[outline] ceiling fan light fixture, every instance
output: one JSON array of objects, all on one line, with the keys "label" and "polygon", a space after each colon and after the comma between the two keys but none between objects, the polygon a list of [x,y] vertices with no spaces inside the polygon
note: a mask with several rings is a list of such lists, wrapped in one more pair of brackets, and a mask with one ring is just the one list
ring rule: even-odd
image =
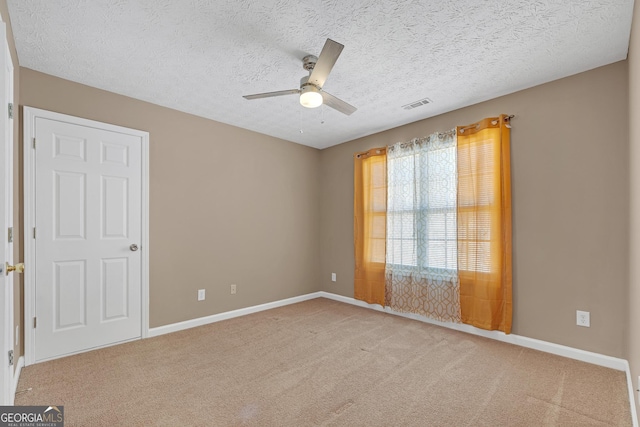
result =
[{"label": "ceiling fan light fixture", "polygon": [[300,97],[300,104],[307,108],[315,108],[320,106],[323,102],[323,98],[318,88],[311,84],[306,84],[301,88]]}]

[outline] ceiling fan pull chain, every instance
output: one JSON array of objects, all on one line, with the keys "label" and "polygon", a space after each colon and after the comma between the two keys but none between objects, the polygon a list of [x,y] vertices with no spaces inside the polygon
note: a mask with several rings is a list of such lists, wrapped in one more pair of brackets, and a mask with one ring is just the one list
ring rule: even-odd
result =
[{"label": "ceiling fan pull chain", "polygon": [[298,108],[299,124],[299,130],[300,134],[303,134],[302,124],[302,120],[301,109]]}]

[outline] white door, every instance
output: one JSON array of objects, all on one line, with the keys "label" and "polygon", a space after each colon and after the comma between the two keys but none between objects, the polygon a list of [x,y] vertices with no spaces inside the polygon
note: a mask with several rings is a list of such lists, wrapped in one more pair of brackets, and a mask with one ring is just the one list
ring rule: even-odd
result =
[{"label": "white door", "polygon": [[35,121],[35,253],[36,264],[35,285],[35,361],[41,361],[141,337],[141,206],[141,160],[142,146],[140,137],[108,130],[38,117]]},{"label": "white door", "polygon": [[9,73],[12,68],[6,41],[6,28],[4,23],[0,21],[0,78],[2,82],[0,86],[0,131],[1,146],[0,151],[0,164],[2,168],[0,175],[0,225],[1,229],[0,234],[0,266],[2,271],[0,275],[0,343],[2,350],[0,361],[0,405],[12,405],[14,400],[13,389],[13,367],[9,363],[9,353],[13,348],[12,342],[13,308],[13,274],[6,271],[7,265],[13,265],[13,244],[10,240],[9,229],[12,225],[13,195],[13,157],[12,124],[8,117],[7,107],[12,97],[12,77]]}]

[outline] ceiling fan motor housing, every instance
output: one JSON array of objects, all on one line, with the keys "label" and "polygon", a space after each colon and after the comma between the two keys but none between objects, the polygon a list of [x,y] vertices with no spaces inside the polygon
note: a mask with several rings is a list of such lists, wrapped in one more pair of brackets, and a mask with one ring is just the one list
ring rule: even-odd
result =
[{"label": "ceiling fan motor housing", "polygon": [[300,79],[300,90],[302,91],[304,87],[309,86],[311,86],[319,90],[321,89],[321,88],[313,83],[308,82],[309,78],[309,76],[305,76]]}]

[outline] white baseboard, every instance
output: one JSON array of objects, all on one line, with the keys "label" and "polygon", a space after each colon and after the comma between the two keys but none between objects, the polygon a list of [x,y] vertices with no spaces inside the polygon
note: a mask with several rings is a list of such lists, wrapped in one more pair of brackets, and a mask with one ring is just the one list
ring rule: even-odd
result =
[{"label": "white baseboard", "polygon": [[25,364],[25,360],[23,356],[19,356],[16,367],[14,371],[12,387],[12,391],[11,400],[10,404],[13,405],[15,400],[15,393],[16,395],[19,379],[20,379],[21,371]]},{"label": "white baseboard", "polygon": [[633,426],[638,427],[634,388],[632,383],[629,365],[627,360],[604,355],[549,342],[512,334],[508,334],[498,331],[486,331],[469,325],[433,320],[416,314],[400,313],[376,304],[371,304],[352,298],[322,291],[304,295],[213,315],[158,327],[149,329],[148,337],[152,337],[200,326],[263,311],[321,297],[349,304],[411,319],[496,340],[597,365],[626,372]]},{"label": "white baseboard", "polygon": [[149,329],[148,337],[153,337],[204,325],[238,317],[267,310],[321,297],[320,292],[316,292],[308,294],[254,306],[208,316],[176,323],[153,328]]}]

